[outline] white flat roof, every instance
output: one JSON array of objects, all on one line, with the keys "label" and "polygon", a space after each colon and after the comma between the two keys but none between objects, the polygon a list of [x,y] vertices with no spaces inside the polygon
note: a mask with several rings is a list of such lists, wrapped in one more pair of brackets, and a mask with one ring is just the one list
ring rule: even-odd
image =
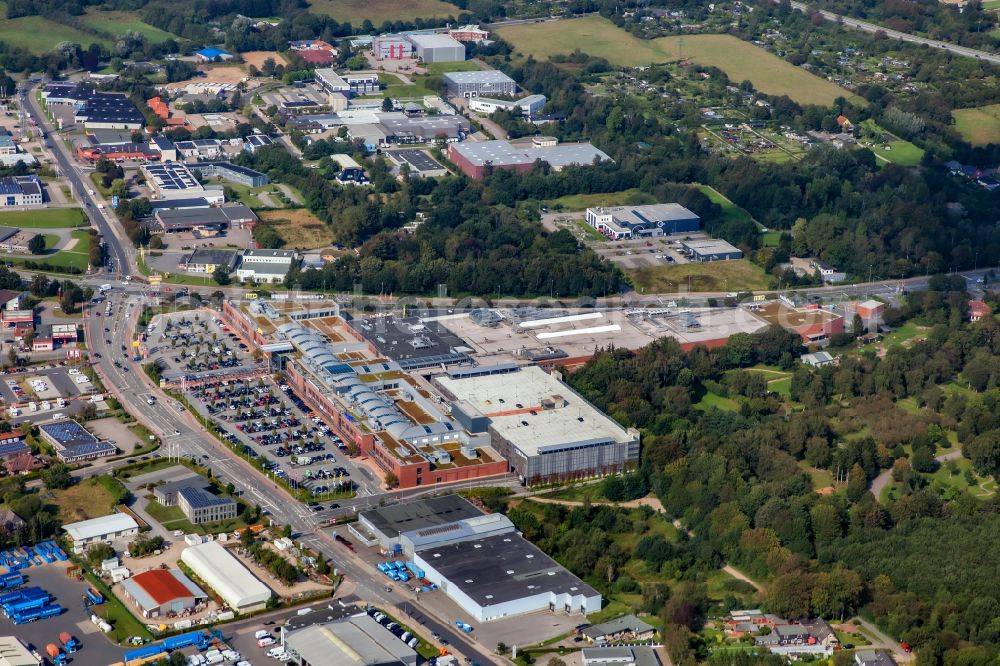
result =
[{"label": "white flat roof", "polygon": [[2,636],[0,639],[0,666],[38,666],[39,660],[34,657],[29,650],[21,640],[15,636]]},{"label": "white flat roof", "polygon": [[[634,440],[633,435],[577,394],[568,386],[536,366],[527,366],[515,372],[463,378],[438,377],[437,381],[459,400],[468,402],[491,420],[493,429],[527,455],[559,450],[579,443],[600,440],[622,443]],[[545,409],[541,406],[543,400],[555,400],[555,408]]]},{"label": "white flat roof", "polygon": [[122,513],[116,513],[110,515],[78,522],[65,525],[64,529],[73,541],[87,540],[106,535],[138,528],[138,524],[130,515]]}]

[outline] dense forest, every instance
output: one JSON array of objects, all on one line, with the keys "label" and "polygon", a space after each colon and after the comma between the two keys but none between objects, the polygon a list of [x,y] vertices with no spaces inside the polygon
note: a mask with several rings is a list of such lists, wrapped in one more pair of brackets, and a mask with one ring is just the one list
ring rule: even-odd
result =
[{"label": "dense forest", "polygon": [[[877,621],[890,634],[915,646],[919,664],[988,664],[1000,657],[1000,595],[990,583],[1000,564],[993,542],[1000,525],[1000,499],[932,488],[925,476],[942,465],[934,457],[958,441],[977,474],[1000,473],[1000,321],[967,322],[966,297],[954,280],[940,278],[931,291],[912,295],[904,306],[886,314],[897,325],[907,321],[928,331],[910,347],[894,346],[884,356],[845,349],[838,365],[815,369],[796,363],[800,340],[778,328],[733,337],[723,348],[683,351],[673,339],[664,339],[637,351],[608,348],[568,377],[573,387],[624,425],[639,427],[644,435],[642,466],[633,479],[616,482],[608,494],[626,500],[650,489],[694,535],[692,545],[673,546],[646,539],[635,556],[673,563],[678,580],[698,580],[697,572],[730,561],[767,585],[764,608],[792,619],[823,615],[834,620],[858,612]],[[613,526],[589,507],[558,515],[540,526],[521,513],[512,513],[530,535],[579,574],[600,586],[608,558],[614,558]],[[663,617],[674,662],[687,665],[700,656],[694,631],[708,609],[702,593],[683,587],[684,604],[646,601],[656,591],[641,589],[645,606]],[[793,370],[790,404],[771,392],[760,373],[746,370],[758,364]],[[898,493],[878,499],[868,491],[871,480],[888,469],[899,486]],[[730,397],[739,406],[735,411],[697,406],[707,390]],[[817,493],[812,470],[828,471],[837,492]],[[599,528],[596,549],[573,534]],[[904,410],[897,404],[909,399],[920,409]]]}]

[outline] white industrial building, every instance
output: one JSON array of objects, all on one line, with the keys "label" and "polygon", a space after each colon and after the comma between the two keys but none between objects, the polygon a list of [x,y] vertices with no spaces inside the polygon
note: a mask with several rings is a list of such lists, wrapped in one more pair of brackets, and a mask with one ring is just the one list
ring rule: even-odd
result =
[{"label": "white industrial building", "polygon": [[425,63],[452,62],[460,62],[465,60],[466,54],[465,47],[462,43],[447,35],[441,34],[410,34],[405,37],[413,46],[415,55]]},{"label": "white industrial building", "polygon": [[484,97],[472,97],[469,102],[469,108],[476,112],[490,114],[498,110],[502,110],[510,112],[516,110],[525,116],[532,116],[541,110],[547,102],[546,95],[536,94],[515,100],[503,100]]},{"label": "white industrial building", "polygon": [[271,590],[251,573],[239,560],[216,541],[212,541],[186,548],[181,555],[181,560],[207,585],[213,589],[232,610],[245,613],[263,609],[272,595]]},{"label": "white industrial building", "polygon": [[240,264],[237,270],[237,279],[271,283],[280,282],[285,278],[296,259],[296,252],[289,250],[263,249],[252,249],[244,251]]},{"label": "white industrial building", "polygon": [[559,378],[537,366],[519,367],[513,364],[454,370],[433,379],[453,401],[452,414],[469,432],[481,432],[485,428],[494,434],[494,446],[528,484],[538,484],[561,480],[590,477],[622,472],[639,462],[640,434],[635,428],[625,429],[587,401]]},{"label": "white industrial building", "polygon": [[109,515],[65,525],[63,528],[73,543],[75,552],[81,552],[88,544],[104,542],[123,537],[138,535],[139,527],[133,516],[123,513],[115,513]]},{"label": "white industrial building", "polygon": [[483,622],[540,611],[584,615],[601,610],[601,595],[524,538],[514,533],[425,548],[414,554],[414,563],[423,570],[426,578],[437,585],[477,621]]}]

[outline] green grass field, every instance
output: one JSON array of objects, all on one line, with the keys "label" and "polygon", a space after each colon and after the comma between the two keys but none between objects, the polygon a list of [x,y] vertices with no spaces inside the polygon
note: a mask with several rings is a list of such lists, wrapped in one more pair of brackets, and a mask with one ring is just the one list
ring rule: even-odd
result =
[{"label": "green grass field", "polygon": [[779,245],[781,237],[781,232],[777,231],[769,231],[762,234],[762,242],[765,247],[776,247]]},{"label": "green grass field", "polygon": [[719,67],[736,83],[749,79],[759,91],[775,95],[787,95],[798,102],[828,105],[838,97],[853,97],[850,92],[789,63],[749,43],[729,35],[695,35],[644,40],[635,37],[601,17],[591,16],[572,20],[504,26],[497,29],[497,33],[524,55],[546,58],[556,54],[569,54],[578,48],[592,55],[605,58],[616,65],[635,66],[687,59],[701,64]]},{"label": "green grass field", "polygon": [[728,292],[765,290],[769,287],[769,279],[763,269],[747,260],[740,260],[696,263],[677,265],[659,265],[625,270],[637,288],[650,293],[674,293],[686,288],[692,291],[723,291]]},{"label": "green grass field", "polygon": [[456,6],[437,0],[311,0],[309,3],[311,11],[316,14],[327,15],[340,22],[349,22],[355,26],[359,26],[368,18],[376,27],[385,21],[406,21],[418,18],[429,18],[455,16],[461,11]]},{"label": "green grass field", "polygon": [[722,194],[710,186],[706,185],[699,185],[698,189],[710,199],[714,203],[722,207],[724,216],[727,221],[745,221],[747,220],[755,222],[750,214],[743,208],[735,204]]},{"label": "green grass field", "polygon": [[871,118],[861,124],[886,140],[874,142],[871,148],[872,152],[883,159],[901,166],[912,167],[919,165],[924,154],[924,150],[910,142],[899,138],[875,123]]},{"label": "green grass field", "polygon": [[543,202],[548,208],[575,211],[584,211],[587,207],[633,205],[641,205],[655,203],[656,199],[651,195],[634,188],[622,191],[605,193],[568,195]]},{"label": "green grass field", "polygon": [[[92,43],[99,43],[109,48],[114,45],[108,41],[82,31],[39,16],[28,16],[14,19],[0,19],[0,39],[10,46],[24,48],[35,54],[42,54],[48,52],[61,42],[65,41],[79,43],[85,48]],[[0,2],[0,16],[6,17],[7,12],[7,2]]]},{"label": "green grass field", "polygon": [[81,19],[85,24],[96,30],[122,36],[129,32],[141,33],[150,43],[159,43],[171,39],[178,39],[175,35],[152,26],[142,21],[136,13],[121,11],[100,11],[91,7]]},{"label": "green grass field", "polygon": [[370,95],[367,97],[390,97],[394,99],[405,98],[414,98],[440,94],[438,92],[427,87],[428,76],[420,76],[410,75],[408,78],[414,83],[410,84],[405,84],[395,75],[391,73],[381,73],[379,76],[381,83],[387,87],[376,94]]},{"label": "green grass field", "polygon": [[77,240],[76,244],[72,249],[60,251],[41,260],[54,266],[72,268],[77,268],[84,272],[88,267],[89,263],[89,233],[86,231],[74,231],[71,236]]},{"label": "green grass field", "polygon": [[1000,103],[986,106],[963,109],[955,109],[952,113],[957,131],[974,146],[983,146],[991,143],[1000,144]]},{"label": "green grass field", "polygon": [[462,62],[446,62],[425,64],[424,66],[428,71],[430,75],[435,75],[439,76],[449,72],[477,71],[483,68],[476,61],[464,61]]},{"label": "green grass field", "polygon": [[83,213],[82,209],[74,208],[51,208],[34,211],[8,211],[0,212],[0,226],[23,228],[66,228],[89,225],[87,219]]},{"label": "green grass field", "polygon": [[716,408],[725,411],[729,411],[738,412],[740,407],[738,403],[730,398],[724,397],[710,391],[705,393],[701,400],[694,405],[696,409],[707,411],[712,408]]}]

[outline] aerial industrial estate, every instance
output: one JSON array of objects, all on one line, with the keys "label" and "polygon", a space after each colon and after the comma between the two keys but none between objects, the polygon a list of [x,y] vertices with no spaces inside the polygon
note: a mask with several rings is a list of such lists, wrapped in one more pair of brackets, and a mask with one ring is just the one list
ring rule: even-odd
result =
[{"label": "aerial industrial estate", "polygon": [[861,666],[988,664],[1000,660],[1000,604],[987,583],[996,569],[1000,464],[997,195],[1000,136],[1000,9],[989,3],[783,3],[725,0],[698,7],[657,2],[587,7],[550,2],[191,3],[53,4],[9,3],[0,35],[0,570],[0,665],[91,665],[504,666],[747,666],[802,661]]}]

